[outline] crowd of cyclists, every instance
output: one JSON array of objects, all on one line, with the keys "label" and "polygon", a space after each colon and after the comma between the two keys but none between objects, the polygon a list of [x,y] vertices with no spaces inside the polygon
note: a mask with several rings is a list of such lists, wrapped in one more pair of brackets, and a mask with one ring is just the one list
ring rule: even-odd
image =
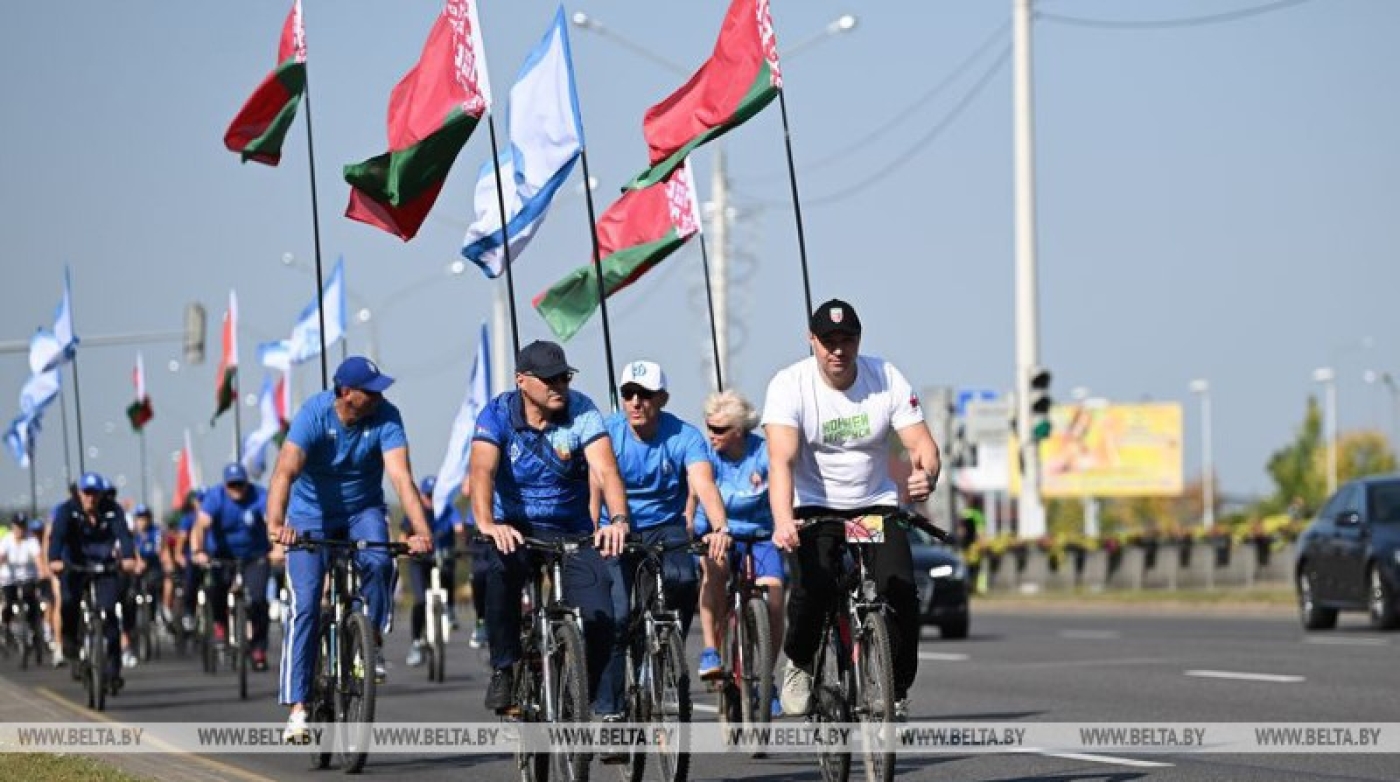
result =
[{"label": "crowd of cyclists", "polygon": [[[470,644],[489,647],[486,708],[504,716],[517,710],[515,679],[521,652],[522,593],[533,556],[522,541],[592,538],[564,567],[563,598],[580,611],[591,710],[603,722],[624,719],[626,625],[636,563],[622,553],[628,540],[662,545],[665,601],[678,609],[683,639],[698,610],[702,648],[693,671],[702,682],[722,678],[732,570],[742,559],[765,594],[772,644],[769,670],[783,651],[787,667],[762,701],[772,715],[806,715],[811,707],[812,667],[825,613],[840,588],[834,527],[804,523],[824,518],[896,513],[902,502],[926,500],[939,477],[939,455],[910,382],[889,362],[860,353],[862,325],[852,305],[834,298],[815,309],[808,322],[810,355],[775,374],[761,409],[733,389],[709,395],[698,428],[666,409],[671,392],[662,366],[646,359],[626,363],[618,379],[621,410],[608,416],[570,384],[576,372],[557,343],[536,341],[516,356],[515,388],[490,400],[476,422],[461,502],[433,511],[434,477],[414,481],[402,415],[384,396],[394,381],[367,358],[349,357],[336,369],[333,388],[310,397],[296,413],[265,490],[236,462],[224,468],[220,484],[188,496],[177,523],[163,529],[147,506],[122,507],[112,486],[99,473],[84,473],[45,519],[16,514],[0,547],[6,642],[17,623],[34,622],[58,667],[78,656],[76,604],[91,577],[107,618],[105,678],[112,695],[121,693],[124,669],[140,663],[133,630],[138,594],[156,606],[162,636],[189,638],[199,590],[221,612],[232,568],[211,569],[211,563],[236,562],[248,600],[249,656],[253,671],[268,671],[271,606],[285,623],[277,669],[279,702],[289,708],[285,741],[307,739],[326,565],[325,553],[297,545],[308,540],[366,541],[353,554],[374,639],[373,677],[385,681],[382,634],[390,628],[396,584],[404,584],[412,641],[406,665],[423,665],[429,635],[425,610],[433,573],[446,591],[451,626],[458,627],[459,571],[469,570],[473,605]],[[871,572],[893,614],[890,629],[896,717],[906,718],[917,665],[918,615],[907,534],[900,524],[887,524],[885,542],[870,549]],[[889,440],[900,440],[912,469],[899,485],[890,472]],[[405,515],[391,525],[384,490],[386,477]],[[396,563],[384,546],[395,533],[411,556]],[[226,643],[227,617],[219,613],[212,627],[214,645]],[[116,569],[96,576],[81,570],[88,563],[116,563]]]}]

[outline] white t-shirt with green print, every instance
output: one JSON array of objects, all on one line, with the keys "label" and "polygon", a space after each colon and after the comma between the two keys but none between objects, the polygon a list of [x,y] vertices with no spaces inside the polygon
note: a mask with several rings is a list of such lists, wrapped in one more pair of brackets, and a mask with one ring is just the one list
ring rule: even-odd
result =
[{"label": "white t-shirt with green print", "polygon": [[857,378],[851,387],[841,392],[832,388],[823,380],[814,357],[809,357],[778,372],[769,384],[761,423],[790,426],[799,429],[799,450],[794,466],[794,508],[817,506],[838,510],[898,504],[898,489],[889,472],[888,435],[925,419],[917,396],[903,374],[889,362],[877,357],[861,355],[857,360]]}]

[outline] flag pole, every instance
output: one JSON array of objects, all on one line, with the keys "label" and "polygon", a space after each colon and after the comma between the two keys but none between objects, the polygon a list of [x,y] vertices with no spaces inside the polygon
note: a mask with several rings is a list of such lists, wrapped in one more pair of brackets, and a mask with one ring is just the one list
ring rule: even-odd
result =
[{"label": "flag pole", "polygon": [[71,362],[75,402],[76,433],[78,448],[78,464],[80,473],[85,472],[85,452],[81,408],[81,395],[79,382],[78,363],[77,357],[75,354]]},{"label": "flag pole", "polygon": [[64,457],[64,465],[65,486],[71,486],[73,483],[73,479],[71,467],[71,456],[69,440],[67,407],[66,402],[66,391],[63,391],[60,400],[60,412]]},{"label": "flag pole", "polygon": [[303,88],[303,99],[306,105],[306,119],[310,189],[316,274],[316,291],[321,348],[320,352],[321,388],[325,391],[329,386],[329,375],[326,352],[325,333],[326,335],[323,293],[323,274],[322,251],[319,224],[319,213],[315,173],[312,119],[308,71]]},{"label": "flag pole", "polygon": [[37,494],[37,483],[35,457],[35,438],[34,433],[32,429],[27,439],[26,447],[29,459],[29,474],[31,505],[31,518],[39,518]]},{"label": "flag pole", "polygon": [[492,162],[495,172],[496,188],[499,212],[501,219],[501,227],[503,262],[505,270],[513,347],[516,355],[520,350],[520,341],[513,280],[513,265],[510,253],[508,222],[499,158],[498,142],[494,121],[494,113],[487,113]]},{"label": "flag pole", "polygon": [[795,217],[805,301],[803,320],[805,324],[808,315],[813,309],[808,262],[802,216],[791,139],[791,134],[785,98],[785,90],[779,88],[778,97],[780,106],[790,185]]},{"label": "flag pole", "polygon": [[234,461],[241,463],[242,459],[241,408],[240,400],[241,392],[238,365],[234,366],[232,380],[232,390],[235,426],[234,435]]},{"label": "flag pole", "polygon": [[149,483],[147,449],[146,435],[144,425],[138,432],[140,451],[141,473],[141,496],[143,504],[150,505]]},{"label": "flag pole", "polygon": [[618,394],[610,331],[610,324],[606,299],[606,291],[601,263],[601,250],[598,235],[594,201],[589,184],[592,180],[589,166],[586,146],[580,152],[584,181],[584,186],[592,246],[592,256],[601,315],[611,408],[615,412],[619,409]]},{"label": "flag pole", "polygon": [[712,282],[707,247],[703,230],[700,234],[700,246],[706,294],[715,373],[716,391],[720,391],[724,389],[716,320]]}]

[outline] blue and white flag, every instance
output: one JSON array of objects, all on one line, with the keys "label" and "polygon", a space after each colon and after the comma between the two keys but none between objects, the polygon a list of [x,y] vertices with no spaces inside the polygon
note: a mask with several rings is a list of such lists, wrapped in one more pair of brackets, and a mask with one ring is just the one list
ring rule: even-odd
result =
[{"label": "blue and white flag", "polygon": [[266,447],[274,441],[282,429],[282,423],[278,413],[275,398],[276,383],[272,375],[266,373],[259,396],[259,408],[261,416],[259,426],[245,437],[243,449],[243,465],[255,478],[259,477],[266,471]]},{"label": "blue and white flag", "polygon": [[[518,257],[542,223],[554,194],[571,173],[584,145],[565,16],[561,5],[550,27],[537,47],[530,53],[510,91],[508,107],[509,148],[500,165],[502,181],[509,183],[504,189],[511,259]],[[487,277],[496,278],[503,272],[505,264],[500,201],[497,194],[495,169],[489,162],[481,167],[474,200],[475,218],[464,239],[463,256],[480,266]]]},{"label": "blue and white flag", "polygon": [[23,386],[19,398],[20,415],[32,418],[39,416],[58,394],[60,389],[60,373],[57,367],[62,365],[63,361],[61,357],[63,351],[60,343],[51,332],[39,329],[30,340],[29,360],[32,373]]},{"label": "blue and white flag", "polygon": [[38,433],[40,426],[40,417],[29,417],[22,413],[11,422],[3,436],[6,447],[21,469],[27,469],[30,465],[30,457],[35,437]]},{"label": "blue and white flag", "polygon": [[291,365],[290,340],[278,340],[270,342],[259,343],[257,347],[258,362],[265,368],[288,373]]},{"label": "blue and white flag", "polygon": [[[346,316],[343,256],[337,262],[322,292],[325,309],[324,318],[326,332],[324,342],[326,348],[344,338],[346,327]],[[301,313],[289,340],[289,359],[292,364],[300,364],[319,356],[322,350],[321,319],[318,315],[318,302],[313,300]]]},{"label": "blue and white flag", "polygon": [[490,345],[487,325],[483,323],[481,327],[477,354],[471,371],[466,395],[455,418],[446,453],[438,472],[432,500],[435,519],[457,496],[467,472],[473,433],[478,415],[490,399]]},{"label": "blue and white flag", "polygon": [[[42,371],[55,369],[69,362],[75,357],[79,340],[74,331],[72,314],[69,270],[65,268],[63,296],[56,310],[52,335],[57,341],[58,349],[43,366]],[[36,373],[41,369],[34,369]]]}]

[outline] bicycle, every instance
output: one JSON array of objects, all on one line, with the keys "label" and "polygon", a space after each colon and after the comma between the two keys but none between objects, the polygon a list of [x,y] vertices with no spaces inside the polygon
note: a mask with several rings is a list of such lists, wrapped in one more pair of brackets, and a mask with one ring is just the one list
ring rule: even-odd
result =
[{"label": "bicycle", "polygon": [[[354,725],[354,730],[348,734],[337,733],[331,748],[322,744],[312,751],[312,768],[327,769],[335,753],[345,773],[359,773],[368,758],[369,726],[374,720],[377,683],[373,668],[378,652],[375,633],[366,610],[366,602],[360,587],[360,570],[353,553],[372,548],[386,549],[391,557],[409,554],[409,547],[405,543],[299,538],[288,550],[324,550],[329,554],[327,600],[329,613],[323,605],[318,632],[318,660],[308,703],[308,722],[313,725]],[[312,735],[326,735],[313,727]]]},{"label": "bicycle", "polygon": [[12,649],[18,652],[20,668],[24,670],[28,668],[31,656],[36,667],[41,666],[45,644],[43,632],[43,620],[46,607],[39,593],[39,581],[33,579],[14,583],[7,588],[16,599],[5,603],[4,628],[7,654]]},{"label": "bicycle", "polygon": [[[681,550],[702,554],[708,552],[708,544],[700,541],[646,544],[633,537],[625,543],[623,554],[640,554],[629,598],[629,609],[625,633],[630,642],[626,646],[626,680],[624,700],[627,723],[661,723],[669,727],[665,732],[657,731],[655,735],[678,737],[678,744],[656,754],[661,782],[684,782],[688,774],[690,757],[683,726],[690,724],[692,713],[688,671],[684,657],[685,648],[679,612],[666,604],[663,578],[665,553]],[[628,754],[621,770],[623,782],[640,782],[644,775],[647,751],[635,750]]]},{"label": "bicycle", "polygon": [[[514,710],[506,719],[524,723],[587,723],[591,718],[581,612],[564,601],[564,561],[584,546],[592,546],[592,533],[550,540],[524,535],[521,546],[541,556],[529,558],[530,571],[522,597],[522,611],[521,634],[522,653],[514,668]],[[516,751],[517,770],[522,782],[544,782],[551,779],[585,782],[589,775],[590,755],[562,745],[549,752],[537,752],[523,745]],[[476,533],[473,541],[494,545],[493,539]],[[548,600],[544,599],[546,578],[549,585]]]},{"label": "bicycle", "polygon": [[137,579],[132,602],[135,613],[133,635],[137,658],[142,662],[147,662],[160,657],[159,637],[156,631],[159,596],[155,587],[160,582],[154,577],[159,575],[159,571],[148,568]]},{"label": "bicycle", "polygon": [[428,680],[438,682],[445,682],[445,669],[446,647],[450,638],[451,626],[448,591],[443,585],[442,571],[448,558],[461,558],[462,554],[435,549],[428,587],[425,591],[424,653],[427,657]]},{"label": "bicycle", "polygon": [[105,710],[106,699],[110,685],[106,674],[107,644],[105,626],[109,619],[106,610],[101,607],[97,589],[98,578],[114,576],[120,571],[117,563],[92,563],[84,564],[68,563],[66,571],[87,576],[79,603],[79,623],[81,644],[74,671],[75,677],[83,683],[88,695],[88,707],[100,712]]},{"label": "bicycle", "polygon": [[[204,574],[197,597],[197,604],[200,608],[199,626],[206,674],[217,673],[220,655],[227,655],[231,666],[237,674],[239,696],[241,700],[247,700],[250,646],[248,603],[244,586],[245,561],[235,558],[210,558],[204,566]],[[225,629],[224,640],[221,644],[214,634],[218,623],[210,594],[216,585],[215,580],[220,571],[230,571],[231,578],[226,590],[226,616],[222,625]]]},{"label": "bicycle", "polygon": [[[835,549],[841,561],[838,597],[827,610],[815,659],[811,702],[807,715],[807,722],[821,725],[857,722],[861,724],[861,753],[867,781],[888,782],[894,777],[894,743],[890,728],[895,719],[892,650],[888,624],[889,607],[868,569],[869,544],[883,542],[886,524],[914,525],[943,540],[947,534],[916,514],[903,511],[873,511],[860,515],[819,517],[797,521],[800,535],[830,524],[841,524],[845,533]],[[827,782],[846,782],[850,775],[851,748],[825,744],[818,757],[823,779]]]},{"label": "bicycle", "polygon": [[[770,702],[773,689],[774,640],[768,605],[768,586],[756,584],[753,544],[769,541],[772,533],[766,532],[753,535],[731,533],[732,549],[726,592],[730,605],[720,644],[722,667],[718,683],[718,715],[726,737],[732,734],[726,729],[732,726],[748,727],[770,723],[772,718]],[[765,753],[758,750],[753,756],[760,757]]]}]

